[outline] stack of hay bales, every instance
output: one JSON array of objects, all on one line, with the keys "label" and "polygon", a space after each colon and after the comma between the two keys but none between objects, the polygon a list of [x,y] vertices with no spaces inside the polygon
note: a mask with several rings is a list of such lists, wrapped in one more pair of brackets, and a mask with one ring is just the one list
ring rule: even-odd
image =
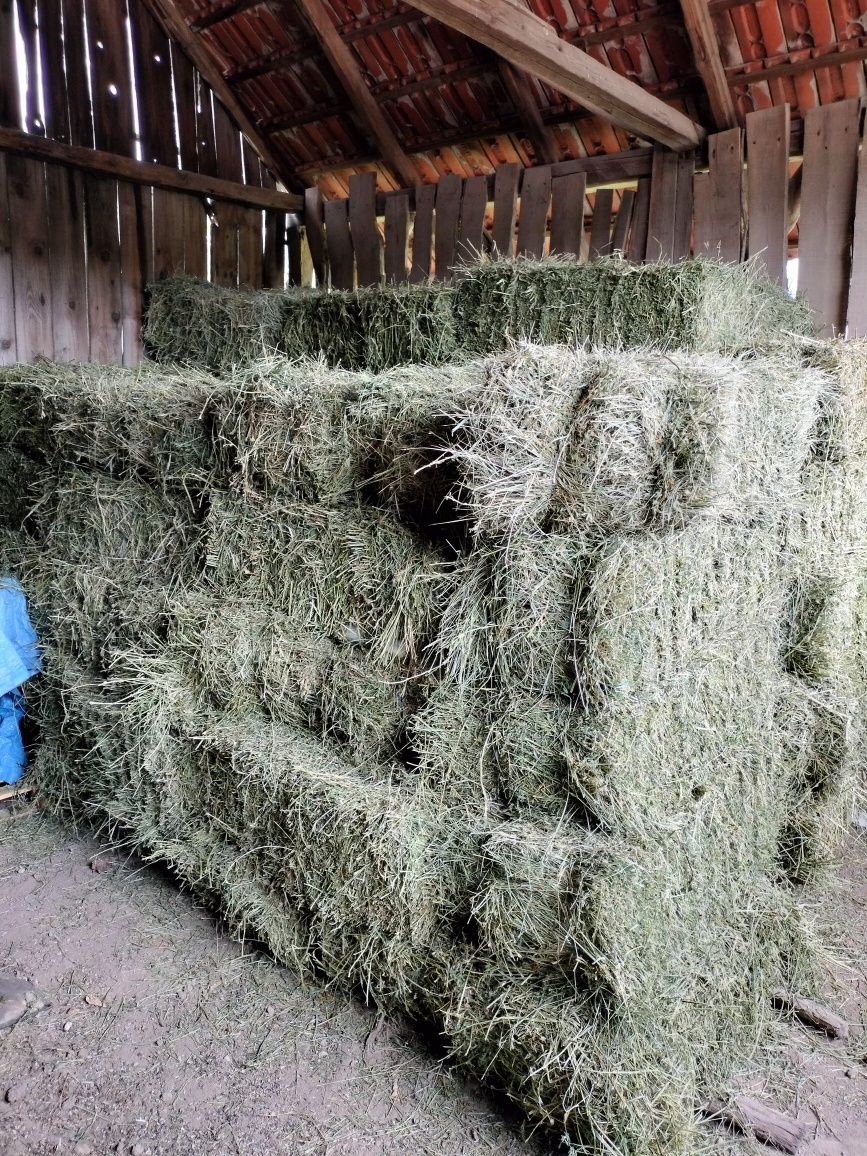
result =
[{"label": "stack of hay bales", "polygon": [[[778,870],[797,795],[790,708],[796,646],[793,579],[806,571],[804,547],[790,516],[819,457],[816,418],[854,399],[843,372],[795,350],[734,355],[705,351],[594,351],[528,345],[457,366],[404,367],[376,376],[275,359],[218,381],[197,372],[26,367],[0,374],[0,387],[45,459],[33,520],[39,540],[21,569],[51,654],[36,703],[44,734],[37,767],[40,790],[59,807],[124,833],[219,905],[242,933],[267,942],[276,954],[437,1025],[460,1061],[501,1087],[533,1117],[593,1152],[688,1153],[696,1140],[695,1107],[709,1092],[724,1092],[734,1061],[756,1040],[773,989],[800,980],[798,912]],[[690,341],[709,343],[707,323]]]},{"label": "stack of hay bales", "polygon": [[516,341],[569,344],[586,342],[607,347],[650,345],[678,349],[738,349],[747,341],[758,346],[784,332],[810,333],[809,315],[761,277],[756,267],[699,260],[673,265],[633,265],[616,256],[583,265],[572,257],[486,261],[466,269],[459,280],[332,292],[309,290],[237,292],[185,277],[169,278],[152,285],[145,336],[151,356],[165,363],[186,362],[221,373],[277,352],[292,360],[321,356],[330,366],[377,373],[403,364],[444,364],[455,359],[503,351]]}]

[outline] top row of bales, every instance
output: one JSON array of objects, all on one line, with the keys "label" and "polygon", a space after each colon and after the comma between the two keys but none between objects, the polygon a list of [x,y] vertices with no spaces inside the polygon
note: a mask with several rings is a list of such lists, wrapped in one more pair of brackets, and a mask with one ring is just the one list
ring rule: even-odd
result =
[{"label": "top row of bales", "polygon": [[811,324],[807,310],[761,276],[756,266],[693,260],[674,265],[632,265],[617,257],[584,264],[569,258],[491,260],[466,269],[453,281],[342,291],[224,289],[187,277],[169,278],[152,285],[145,337],[149,354],[158,361],[187,363],[219,373],[277,352],[292,360],[321,356],[330,367],[377,372],[403,364],[440,364],[502,351],[517,341],[613,348],[644,346],[670,349],[736,351],[761,347],[787,333],[810,334]]}]

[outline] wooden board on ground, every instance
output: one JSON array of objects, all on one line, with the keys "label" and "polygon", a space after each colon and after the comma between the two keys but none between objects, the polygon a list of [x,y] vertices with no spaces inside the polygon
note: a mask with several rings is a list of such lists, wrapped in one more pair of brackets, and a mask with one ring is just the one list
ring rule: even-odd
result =
[{"label": "wooden board on ground", "polygon": [[785,104],[749,113],[746,118],[748,203],[749,207],[747,252],[764,266],[769,278],[782,285],[786,285],[786,268],[788,252],[788,204],[790,117],[789,105]]},{"label": "wooden board on ground", "polygon": [[9,205],[17,354],[19,360],[28,361],[40,356],[53,357],[52,300],[48,242],[48,219],[44,163],[10,154],[7,158],[7,184]]}]

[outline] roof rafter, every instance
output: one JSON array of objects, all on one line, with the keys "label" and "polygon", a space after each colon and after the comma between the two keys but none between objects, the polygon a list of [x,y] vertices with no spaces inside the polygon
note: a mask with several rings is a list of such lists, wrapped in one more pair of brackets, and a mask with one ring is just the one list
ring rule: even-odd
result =
[{"label": "roof rafter", "polygon": [[531,142],[538,161],[545,164],[553,164],[557,159],[557,155],[533,93],[531,83],[527,73],[516,68],[507,61],[500,58],[498,66],[501,78],[525,126],[527,135]]},{"label": "roof rafter", "polygon": [[642,138],[680,150],[696,148],[706,136],[705,130],[684,114],[644,91],[641,87],[600,63],[572,44],[561,38],[553,27],[516,0],[411,0],[414,7],[490,48],[512,64],[523,69],[583,105],[587,109]]},{"label": "roof rafter", "polygon": [[716,129],[721,130],[733,127],[738,123],[734,101],[727,81],[720,54],[719,46],[707,0],[680,0],[685,25],[696,65],[706,90]]}]

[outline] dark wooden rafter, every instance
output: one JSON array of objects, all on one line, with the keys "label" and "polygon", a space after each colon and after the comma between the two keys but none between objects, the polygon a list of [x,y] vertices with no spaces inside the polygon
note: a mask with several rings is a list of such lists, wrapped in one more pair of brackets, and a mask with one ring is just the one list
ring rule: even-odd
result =
[{"label": "dark wooden rafter", "polygon": [[817,55],[793,60],[789,58],[774,64],[756,67],[752,63],[727,70],[727,83],[731,88],[764,83],[768,81],[813,71],[823,68],[840,67],[867,59],[867,41],[863,38],[854,38],[848,41],[842,41],[823,50]]},{"label": "dark wooden rafter", "polygon": [[506,61],[501,59],[498,66],[501,78],[523,124],[536,156],[537,163],[552,164],[557,160],[557,155],[533,93],[530,79],[526,73],[516,68]]},{"label": "dark wooden rafter", "polygon": [[640,137],[680,150],[696,147],[706,136],[705,130],[685,115],[599,62],[559,36],[552,26],[514,0],[413,0],[413,6],[492,50],[515,66],[523,69],[596,114]]},{"label": "dark wooden rafter", "polygon": [[719,41],[715,31],[707,0],[680,0],[685,25],[696,66],[704,84],[716,128],[721,131],[732,127],[738,122],[735,106],[720,56]]},{"label": "dark wooden rafter", "polygon": [[189,27],[193,30],[198,32],[212,27],[217,24],[260,4],[262,0],[221,0],[205,12],[189,21]]},{"label": "dark wooden rafter", "polygon": [[403,185],[412,186],[417,178],[415,167],[403,149],[394,131],[370,91],[352,50],[344,43],[322,0],[295,0],[296,7],[303,13],[340,83],[351,100],[357,115],[361,118],[376,144],[384,161],[394,172]]}]

